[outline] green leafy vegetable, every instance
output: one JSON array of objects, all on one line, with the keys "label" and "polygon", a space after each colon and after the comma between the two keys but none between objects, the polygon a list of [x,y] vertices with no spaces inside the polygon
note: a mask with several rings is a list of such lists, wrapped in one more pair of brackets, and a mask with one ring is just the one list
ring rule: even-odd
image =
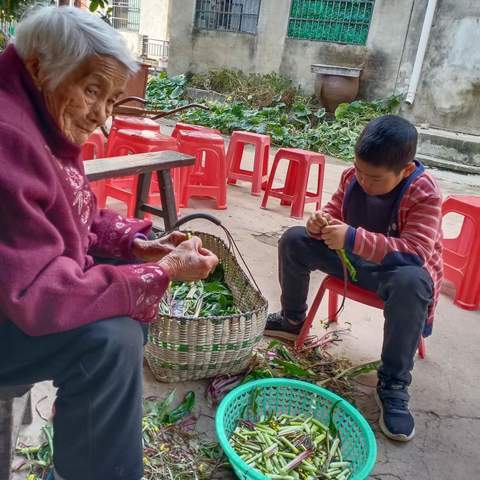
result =
[{"label": "green leafy vegetable", "polygon": [[223,266],[220,262],[207,279],[194,282],[172,282],[172,284],[164,296],[159,306],[159,314],[182,317],[203,317],[222,316],[240,313],[240,310],[235,306],[233,296],[229,288],[225,283]]}]

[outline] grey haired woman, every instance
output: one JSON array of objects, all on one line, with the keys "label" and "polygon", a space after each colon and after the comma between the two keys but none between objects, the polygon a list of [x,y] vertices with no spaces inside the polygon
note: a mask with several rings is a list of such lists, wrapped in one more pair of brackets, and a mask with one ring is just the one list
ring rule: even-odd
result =
[{"label": "grey haired woman", "polygon": [[[124,218],[109,210],[97,210],[94,197],[86,180],[80,155],[81,145],[111,113],[113,104],[122,94],[127,79],[137,68],[120,35],[98,17],[76,8],[40,7],[18,24],[14,46],[10,45],[0,58],[0,385],[13,385],[52,380],[57,388],[56,411],[54,418],[54,478],[69,480],[139,480],[143,474],[141,422],[142,412],[142,357],[145,325],[155,318],[158,303],[170,280],[192,280],[205,278],[218,262],[214,254],[203,248],[199,238],[188,239],[178,231],[160,241],[148,241],[152,222]],[[94,257],[113,257],[125,261],[116,265],[95,262]]]}]

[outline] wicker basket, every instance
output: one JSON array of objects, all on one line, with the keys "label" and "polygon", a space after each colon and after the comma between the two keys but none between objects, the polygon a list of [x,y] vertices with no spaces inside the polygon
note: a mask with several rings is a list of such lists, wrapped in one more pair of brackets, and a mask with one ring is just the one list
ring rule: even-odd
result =
[{"label": "wicker basket", "polygon": [[251,358],[253,350],[262,337],[266,321],[268,305],[266,300],[250,281],[240,266],[235,256],[223,240],[211,234],[195,232],[202,240],[203,246],[216,254],[224,266],[225,282],[232,291],[235,304],[243,313],[229,316],[188,318],[160,315],[150,326],[149,338],[145,350],[146,360],[156,379],[163,382],[173,382],[195,380],[221,375],[238,373],[246,368]]}]

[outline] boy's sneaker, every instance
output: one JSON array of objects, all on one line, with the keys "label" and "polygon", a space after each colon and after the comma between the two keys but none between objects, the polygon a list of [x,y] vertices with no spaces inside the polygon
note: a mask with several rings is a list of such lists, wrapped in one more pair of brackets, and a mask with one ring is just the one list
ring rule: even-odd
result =
[{"label": "boy's sneaker", "polygon": [[303,322],[296,323],[291,321],[284,317],[281,312],[275,312],[277,313],[272,313],[267,316],[267,320],[264,335],[275,338],[291,341],[295,341],[302,327]]},{"label": "boy's sneaker", "polygon": [[392,440],[405,442],[410,440],[414,437],[415,433],[414,419],[408,407],[409,397],[407,386],[400,384],[387,384],[381,383],[376,387],[375,397],[380,410],[379,426],[383,433]]}]

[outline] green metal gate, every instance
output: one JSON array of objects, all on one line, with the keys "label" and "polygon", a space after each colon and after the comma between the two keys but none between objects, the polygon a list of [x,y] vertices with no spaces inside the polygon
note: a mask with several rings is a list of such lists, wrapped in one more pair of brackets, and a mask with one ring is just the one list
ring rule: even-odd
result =
[{"label": "green metal gate", "polygon": [[365,45],[366,43],[375,0],[292,0],[288,31],[288,36],[292,38],[350,44]]}]

